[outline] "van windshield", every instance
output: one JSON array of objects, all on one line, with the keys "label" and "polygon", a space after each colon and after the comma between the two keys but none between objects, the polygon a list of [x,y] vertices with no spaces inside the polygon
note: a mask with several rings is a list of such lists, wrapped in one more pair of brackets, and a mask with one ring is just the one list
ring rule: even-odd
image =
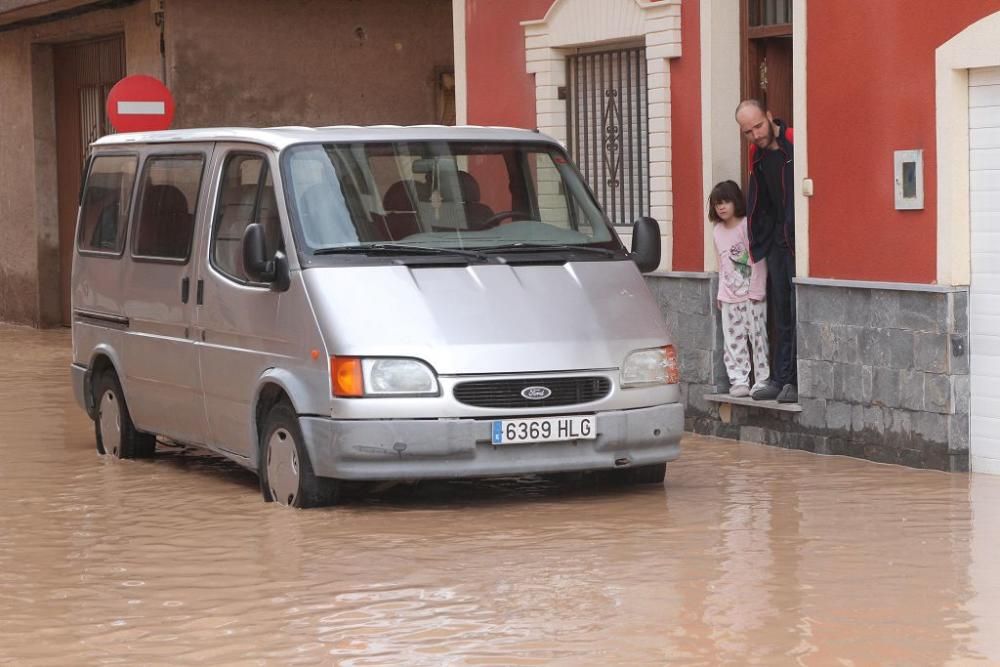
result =
[{"label": "van windshield", "polygon": [[624,248],[579,176],[561,151],[540,143],[422,142],[309,144],[289,148],[282,163],[289,203],[301,250],[321,254],[375,250],[433,249],[503,251],[592,249],[594,258],[618,255]]}]

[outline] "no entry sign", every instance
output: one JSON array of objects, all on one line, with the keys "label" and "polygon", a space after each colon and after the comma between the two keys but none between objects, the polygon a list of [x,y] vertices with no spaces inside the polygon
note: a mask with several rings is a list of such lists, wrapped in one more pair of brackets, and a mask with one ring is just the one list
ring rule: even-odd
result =
[{"label": "no entry sign", "polygon": [[107,100],[107,114],[113,127],[119,132],[136,132],[162,130],[168,129],[172,121],[175,108],[174,101],[170,92],[163,83],[153,77],[142,75],[132,75],[122,79],[111,88]]}]

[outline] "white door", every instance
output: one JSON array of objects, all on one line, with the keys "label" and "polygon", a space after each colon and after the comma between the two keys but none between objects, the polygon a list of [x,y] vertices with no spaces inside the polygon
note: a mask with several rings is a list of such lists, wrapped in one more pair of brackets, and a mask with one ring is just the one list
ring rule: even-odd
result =
[{"label": "white door", "polygon": [[1000,67],[970,70],[969,83],[971,255],[970,322],[971,416],[970,465],[973,471],[1000,474]]}]

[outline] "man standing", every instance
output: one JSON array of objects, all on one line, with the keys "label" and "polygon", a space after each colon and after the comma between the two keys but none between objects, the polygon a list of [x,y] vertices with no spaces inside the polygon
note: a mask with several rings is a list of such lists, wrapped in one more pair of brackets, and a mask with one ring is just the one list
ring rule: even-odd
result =
[{"label": "man standing", "polygon": [[753,393],[752,398],[758,400],[776,400],[783,403],[797,403],[796,327],[793,278],[795,267],[794,263],[793,132],[779,120],[775,120],[758,100],[749,99],[739,103],[735,115],[742,133],[749,143],[749,178],[747,190],[748,227],[751,257],[755,261],[766,257],[768,272],[768,298],[772,304],[776,349],[771,365],[771,383]]}]

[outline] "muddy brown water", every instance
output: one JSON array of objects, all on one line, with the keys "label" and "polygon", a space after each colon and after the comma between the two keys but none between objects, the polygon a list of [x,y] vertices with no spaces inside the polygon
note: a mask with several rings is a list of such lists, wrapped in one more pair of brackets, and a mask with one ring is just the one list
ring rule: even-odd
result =
[{"label": "muddy brown water", "polygon": [[96,455],[91,423],[75,404],[68,381],[69,333],[0,327],[0,664],[93,664],[596,665],[619,664],[957,664],[1000,661],[1000,478],[916,470],[691,436],[663,487],[628,489],[563,485],[532,477],[430,484],[377,491],[332,509],[297,511],[261,502],[253,475],[222,459],[194,450],[162,447],[153,461],[111,461]]}]

